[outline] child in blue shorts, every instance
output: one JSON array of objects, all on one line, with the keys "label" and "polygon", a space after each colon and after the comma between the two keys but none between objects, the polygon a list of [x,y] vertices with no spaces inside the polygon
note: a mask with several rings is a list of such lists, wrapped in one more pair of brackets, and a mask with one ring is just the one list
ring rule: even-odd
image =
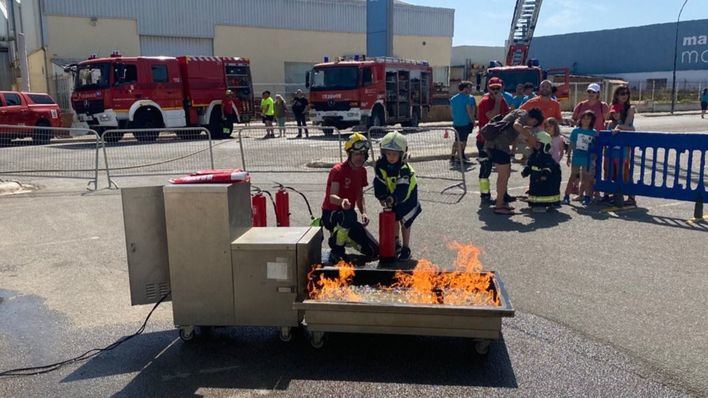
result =
[{"label": "child in blue shorts", "polygon": [[402,245],[400,249],[399,260],[407,260],[411,259],[410,241],[411,227],[414,221],[422,211],[417,195],[417,181],[415,172],[405,160],[408,148],[406,139],[404,135],[396,131],[386,134],[380,143],[381,149],[381,156],[377,161],[375,165],[374,194],[384,207],[390,208],[394,211],[396,219],[400,224],[402,239]]},{"label": "child in blue shorts", "polygon": [[571,132],[570,139],[570,146],[567,159],[567,165],[572,167],[562,204],[570,204],[570,191],[572,187],[577,181],[579,174],[580,180],[580,188],[579,193],[582,198],[582,204],[587,206],[591,203],[593,190],[595,169],[595,160],[592,151],[592,145],[597,133],[594,127],[596,115],[590,110],[586,110],[581,116],[578,123],[578,127]]}]

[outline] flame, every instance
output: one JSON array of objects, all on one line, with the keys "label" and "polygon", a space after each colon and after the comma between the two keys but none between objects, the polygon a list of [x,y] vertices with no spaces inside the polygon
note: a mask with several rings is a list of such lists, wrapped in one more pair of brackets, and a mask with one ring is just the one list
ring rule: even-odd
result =
[{"label": "flame", "polygon": [[[500,306],[500,300],[493,288],[493,274],[485,271],[479,259],[480,249],[470,244],[451,242],[447,246],[457,252],[453,271],[441,272],[439,267],[428,260],[419,260],[415,269],[411,272],[399,271],[395,273],[394,282],[389,286],[376,286],[381,291],[400,292],[408,304],[441,304],[461,306]],[[352,281],[356,270],[351,264],[341,261],[337,264],[338,270],[338,278],[329,278],[322,274],[315,281],[312,275],[320,266],[313,267],[308,276],[308,290],[312,299],[323,300],[362,302],[367,299],[352,289]]]},{"label": "flame", "polygon": [[[313,285],[307,284],[312,287],[309,288],[310,294],[310,298],[321,300],[350,301],[362,301],[360,296],[349,288],[355,274],[354,265],[341,261],[336,266],[338,269],[338,277],[334,279],[328,278],[324,274],[320,274],[319,279],[315,281]],[[313,280],[309,277],[319,266],[313,267],[308,276],[308,280]]]}]

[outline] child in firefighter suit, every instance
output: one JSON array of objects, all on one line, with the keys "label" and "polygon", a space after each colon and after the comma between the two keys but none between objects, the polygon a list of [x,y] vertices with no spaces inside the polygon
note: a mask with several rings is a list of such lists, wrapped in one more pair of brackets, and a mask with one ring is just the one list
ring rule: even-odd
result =
[{"label": "child in firefighter suit", "polygon": [[411,259],[410,240],[411,226],[422,210],[417,194],[417,180],[414,169],[406,162],[408,148],[407,141],[404,135],[396,131],[386,134],[380,143],[381,155],[375,165],[374,194],[384,207],[390,208],[394,211],[396,219],[399,223],[402,237],[402,246],[396,232],[396,248],[399,255],[399,260],[407,260]]},{"label": "child in firefighter suit", "polygon": [[[331,249],[329,260],[332,263],[337,263],[345,257],[345,246],[349,245],[364,255],[367,261],[372,261],[378,257],[378,241],[365,229],[369,222],[364,201],[363,189],[368,183],[367,174],[365,166],[371,147],[366,137],[360,133],[354,133],[345,144],[347,159],[343,162],[335,165],[330,171],[328,177],[325,196],[322,206],[322,224],[331,234],[328,242]],[[358,208],[361,215],[361,223],[358,218],[355,208]]]},{"label": "child in firefighter suit", "polygon": [[546,211],[552,207],[560,207],[560,199],[561,172],[560,165],[554,160],[551,154],[552,139],[548,133],[544,132],[537,133],[537,145],[527,162],[526,166],[521,173],[523,177],[530,176],[530,186],[528,198],[529,205],[534,212],[542,212]]}]

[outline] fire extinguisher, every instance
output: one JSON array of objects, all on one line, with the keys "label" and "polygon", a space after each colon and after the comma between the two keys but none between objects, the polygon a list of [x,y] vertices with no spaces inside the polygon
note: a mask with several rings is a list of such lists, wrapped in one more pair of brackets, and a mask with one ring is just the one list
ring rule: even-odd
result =
[{"label": "fire extinguisher", "polygon": [[289,195],[286,188],[282,184],[277,187],[279,188],[275,195],[275,204],[277,227],[290,227],[289,197]]},{"label": "fire extinguisher", "polygon": [[267,225],[266,204],[266,200],[265,196],[261,190],[257,190],[255,194],[252,197],[252,227],[266,227]]},{"label": "fire extinguisher", "polygon": [[395,238],[396,223],[395,214],[391,208],[384,208],[384,210],[379,213],[379,258],[382,260],[390,260],[395,259],[396,255]]},{"label": "fire extinguisher", "polygon": [[275,210],[275,202],[270,192],[262,189],[256,186],[252,186],[255,193],[252,196],[252,227],[267,227],[267,210],[265,194],[269,197],[272,204]]}]

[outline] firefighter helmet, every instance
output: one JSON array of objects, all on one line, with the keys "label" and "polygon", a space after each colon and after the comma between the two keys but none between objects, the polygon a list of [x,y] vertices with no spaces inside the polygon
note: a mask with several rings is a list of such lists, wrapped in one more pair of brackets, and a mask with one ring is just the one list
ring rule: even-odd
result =
[{"label": "firefighter helmet", "polygon": [[543,152],[548,153],[550,152],[552,139],[550,135],[546,132],[539,132],[536,136],[538,143],[542,145],[541,146],[540,148]]},{"label": "firefighter helmet", "polygon": [[397,151],[403,154],[407,152],[408,148],[407,141],[406,137],[398,131],[393,131],[386,134],[383,138],[380,143],[380,147],[382,151],[385,150]]},{"label": "firefighter helmet", "polygon": [[344,146],[345,151],[349,154],[356,152],[363,152],[368,156],[369,151],[371,148],[370,144],[367,138],[363,134],[359,133],[353,133],[350,137]]}]

